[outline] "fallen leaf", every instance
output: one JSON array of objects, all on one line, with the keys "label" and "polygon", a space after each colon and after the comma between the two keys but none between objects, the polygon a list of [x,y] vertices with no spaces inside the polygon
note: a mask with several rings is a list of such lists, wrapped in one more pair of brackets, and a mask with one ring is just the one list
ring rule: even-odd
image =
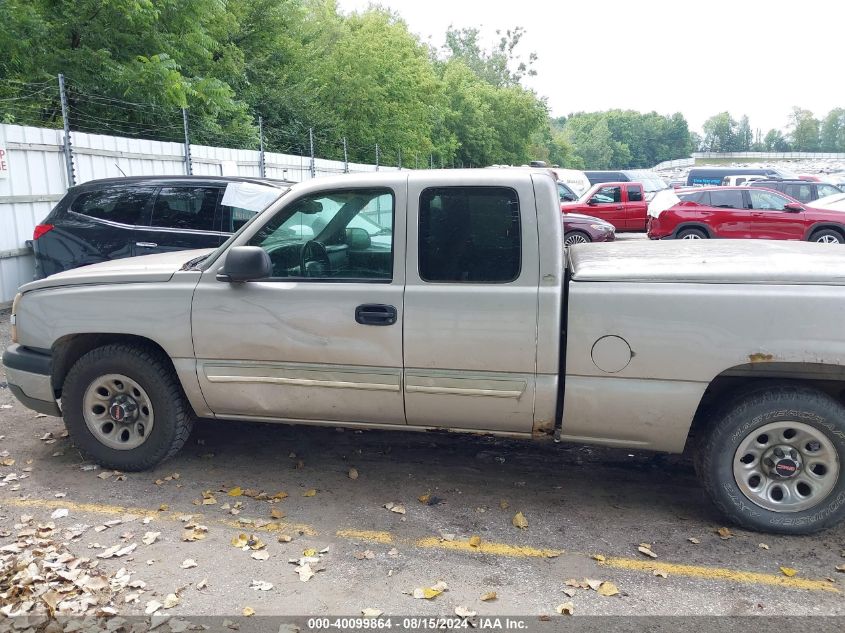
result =
[{"label": "fallen leaf", "polygon": [[569,597],[574,597],[577,593],[575,589],[569,588],[565,588],[564,590],[563,588],[563,593]]},{"label": "fallen leaf", "polygon": [[499,505],[499,507],[503,510],[505,510],[509,508],[509,502],[506,500],[500,500]]},{"label": "fallen leaf", "polygon": [[795,576],[798,572],[796,569],[782,566],[779,567],[779,568],[781,572],[782,572],[784,576],[791,577]]},{"label": "fallen leaf", "polygon": [[255,614],[255,610],[248,606],[244,608],[242,612],[243,616],[248,617],[254,616]]},{"label": "fallen leaf", "polygon": [[227,492],[227,495],[231,497],[237,497],[242,496],[243,493],[241,487],[234,487]]},{"label": "fallen leaf", "polygon": [[572,601],[564,603],[557,606],[556,609],[557,613],[563,615],[573,615],[574,611],[574,605]]},{"label": "fallen leaf", "polygon": [[277,500],[282,500],[288,497],[288,493],[284,492],[285,491],[280,491],[271,497],[272,499]]},{"label": "fallen leaf", "polygon": [[103,479],[103,480],[108,479],[112,476],[112,472],[110,472],[104,471],[97,475],[98,478]]},{"label": "fallen leaf", "polygon": [[271,518],[277,520],[281,519],[285,517],[285,513],[276,508],[272,508],[270,514]]},{"label": "fallen leaf", "polygon": [[208,585],[208,579],[204,578],[196,585],[196,589],[200,590],[206,588]]},{"label": "fallen leaf", "polygon": [[162,608],[163,604],[155,600],[150,600],[146,605],[145,614],[150,615]]},{"label": "fallen leaf", "polygon": [[603,555],[599,554],[594,554],[591,558],[599,562],[604,562],[607,558]]},{"label": "fallen leaf", "polygon": [[163,605],[164,609],[169,609],[174,607],[178,605],[180,601],[177,595],[173,593],[169,593],[165,598]]},{"label": "fallen leaf", "polygon": [[845,564],[843,564],[835,567],[836,571],[838,572],[845,573]]},{"label": "fallen leaf", "polygon": [[142,543],[146,545],[150,545],[154,543],[158,538],[162,532],[146,532],[142,538]]},{"label": "fallen leaf", "polygon": [[292,537],[283,534],[278,536],[277,541],[281,543],[288,543],[292,541]]},{"label": "fallen leaf", "polygon": [[363,550],[365,551],[355,553],[355,558],[359,560],[369,560],[374,558],[376,554],[370,550]]},{"label": "fallen leaf", "polygon": [[375,608],[365,608],[361,610],[361,612],[363,617],[377,617],[382,615],[383,611],[379,609]]},{"label": "fallen leaf", "polygon": [[430,501],[431,497],[432,496],[428,493],[421,495],[418,497],[418,501],[423,504],[428,504]]},{"label": "fallen leaf", "polygon": [[268,591],[272,589],[274,585],[269,582],[258,580],[252,580],[250,586],[253,590]]},{"label": "fallen leaf", "polygon": [[305,497],[313,497],[317,494],[317,490],[315,489],[310,489],[305,492],[304,492],[302,496]]},{"label": "fallen leaf", "polygon": [[602,596],[607,597],[613,596],[619,594],[618,588],[613,583],[609,582],[602,582],[598,588],[597,593]]},{"label": "fallen leaf", "polygon": [[63,518],[69,516],[69,510],[65,508],[58,508],[51,514],[51,518],[54,519]]},{"label": "fallen leaf", "polygon": [[768,544],[764,543],[760,543],[758,546],[760,549],[769,550],[770,548]]},{"label": "fallen leaf", "polygon": [[251,554],[251,558],[257,560],[261,561],[269,559],[269,553],[265,549],[260,551],[255,551]]},{"label": "fallen leaf", "polygon": [[512,524],[516,527],[522,529],[526,529],[529,525],[528,521],[521,511],[515,514],[512,519]]},{"label": "fallen leaf", "polygon": [[600,581],[602,580],[585,579],[584,583],[585,583],[587,587],[595,591],[597,591],[604,581]]},{"label": "fallen leaf", "polygon": [[181,568],[186,569],[197,567],[197,563],[194,559],[188,558],[183,561],[180,566]]},{"label": "fallen leaf", "polygon": [[303,551],[303,556],[308,557],[313,557],[317,555],[317,550],[313,548],[310,548]]},{"label": "fallen leaf", "polygon": [[455,606],[454,613],[460,617],[466,619],[475,617],[477,614],[477,612],[471,610],[465,606]]},{"label": "fallen leaf", "polygon": [[661,569],[654,569],[653,571],[653,575],[657,577],[667,578],[668,576],[667,572]]},{"label": "fallen leaf", "polygon": [[698,538],[692,537],[688,537],[687,539],[690,543],[695,544],[700,544],[700,540]]},{"label": "fallen leaf", "polygon": [[729,528],[725,527],[720,527],[716,532],[722,540],[727,540],[733,537],[733,535]]},{"label": "fallen leaf", "polygon": [[481,601],[487,601],[496,600],[497,598],[497,594],[495,591],[491,591],[483,594],[480,598]]},{"label": "fallen leaf", "polygon": [[302,582],[306,582],[316,574],[311,568],[309,563],[304,563],[304,564],[297,566],[294,571],[299,574],[300,579]]},{"label": "fallen leaf", "polygon": [[657,554],[652,551],[646,544],[642,544],[638,547],[638,551],[646,556],[653,558],[657,558]]},{"label": "fallen leaf", "polygon": [[359,476],[357,469],[353,467],[349,469],[348,474],[348,478],[352,480],[357,480]]},{"label": "fallen leaf", "polygon": [[204,526],[197,525],[192,528],[184,529],[182,536],[182,540],[186,542],[193,542],[204,539],[207,536],[208,528]]},{"label": "fallen leaf", "polygon": [[481,544],[481,537],[476,535],[473,536],[469,538],[469,546],[478,548]]}]

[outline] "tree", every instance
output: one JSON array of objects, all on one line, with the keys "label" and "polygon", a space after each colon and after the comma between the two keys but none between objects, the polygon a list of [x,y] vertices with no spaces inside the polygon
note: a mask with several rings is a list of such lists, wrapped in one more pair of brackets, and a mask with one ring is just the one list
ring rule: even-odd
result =
[{"label": "tree", "polygon": [[841,108],[837,108],[829,112],[824,119],[821,125],[821,145],[820,150],[828,152],[845,152],[845,109]]},{"label": "tree", "polygon": [[715,152],[734,152],[737,145],[736,138],[738,125],[736,121],[730,116],[729,112],[722,112],[707,119],[703,125],[704,137],[703,143],[704,151]]},{"label": "tree", "polygon": [[537,58],[536,53],[530,52],[528,62],[524,61],[515,51],[525,32],[522,26],[506,30],[504,34],[499,30],[495,31],[499,38],[498,43],[489,51],[482,47],[479,41],[480,31],[475,28],[456,29],[451,27],[447,31],[444,49],[447,58],[461,61],[466,65],[481,79],[495,86],[506,86],[519,85],[525,76],[533,76],[537,73],[532,67]]},{"label": "tree", "polygon": [[753,143],[753,133],[750,124],[749,118],[747,115],[743,115],[738,124],[736,132],[735,147],[737,151],[750,151]]},{"label": "tree", "polygon": [[763,142],[765,147],[765,150],[771,152],[783,152],[790,151],[790,147],[789,143],[782,132],[776,129],[771,129],[766,135]]},{"label": "tree", "polygon": [[790,117],[790,134],[794,151],[813,152],[818,151],[819,147],[819,122],[809,110],[805,110],[795,106]]}]

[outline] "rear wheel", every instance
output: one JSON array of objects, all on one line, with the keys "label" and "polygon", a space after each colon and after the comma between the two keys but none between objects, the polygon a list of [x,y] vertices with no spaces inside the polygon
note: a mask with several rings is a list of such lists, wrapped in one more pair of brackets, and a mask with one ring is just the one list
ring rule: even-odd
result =
[{"label": "rear wheel", "polygon": [[676,239],[689,240],[707,239],[707,234],[703,230],[694,228],[689,228],[687,229],[683,229],[676,234]]},{"label": "rear wheel", "polygon": [[732,521],[748,529],[789,534],[808,534],[833,526],[845,517],[845,470],[842,463],[845,456],[845,407],[827,394],[804,386],[780,384],[756,388],[736,398],[715,415],[697,451],[696,468],[705,488],[719,509]]},{"label": "rear wheel", "polygon": [[587,243],[592,241],[589,235],[581,231],[573,230],[565,233],[564,240],[564,245],[569,246],[576,244]]},{"label": "rear wheel", "polygon": [[845,243],[845,239],[842,234],[835,230],[831,229],[824,229],[813,233],[809,240],[812,242],[832,244],[840,244]]},{"label": "rear wheel", "polygon": [[98,348],[82,356],[72,367],[65,380],[62,392],[62,407],[66,426],[73,441],[84,454],[105,467],[127,471],[145,470],[172,456],[183,446],[191,431],[193,416],[174,371],[167,358],[156,350],[123,344],[114,344]]}]

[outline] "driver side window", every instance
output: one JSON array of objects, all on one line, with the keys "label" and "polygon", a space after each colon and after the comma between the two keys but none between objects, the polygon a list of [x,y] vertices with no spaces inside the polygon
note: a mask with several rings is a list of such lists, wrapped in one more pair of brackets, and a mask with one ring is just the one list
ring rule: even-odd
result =
[{"label": "driver side window", "polygon": [[759,210],[770,210],[783,211],[789,200],[769,191],[751,189],[749,191],[752,209]]},{"label": "driver side window", "polygon": [[249,245],[262,247],[269,254],[273,267],[272,278],[298,278],[379,281],[392,280],[393,256],[392,232],[394,208],[394,196],[389,189],[356,189],[325,192],[302,197],[283,208],[250,239]]}]

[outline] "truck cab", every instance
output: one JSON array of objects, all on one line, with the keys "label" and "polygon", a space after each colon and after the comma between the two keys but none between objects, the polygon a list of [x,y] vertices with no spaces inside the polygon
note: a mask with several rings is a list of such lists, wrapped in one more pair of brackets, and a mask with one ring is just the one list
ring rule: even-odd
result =
[{"label": "truck cab", "polygon": [[645,231],[646,225],[648,206],[642,184],[638,182],[608,182],[593,185],[577,202],[561,204],[561,212],[566,213],[577,213],[597,217],[614,225],[618,232],[629,231]]}]

